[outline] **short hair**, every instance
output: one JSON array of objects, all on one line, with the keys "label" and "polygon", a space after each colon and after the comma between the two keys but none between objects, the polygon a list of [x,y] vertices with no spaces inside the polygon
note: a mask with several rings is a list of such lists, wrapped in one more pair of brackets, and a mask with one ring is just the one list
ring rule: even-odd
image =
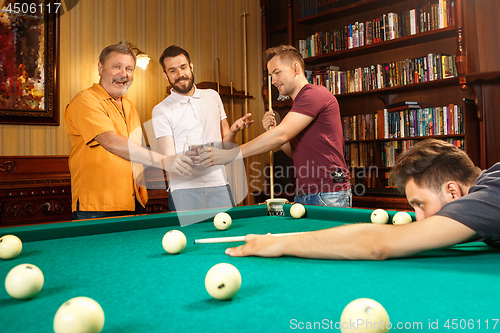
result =
[{"label": "short hair", "polygon": [[180,47],[175,45],[171,45],[164,50],[159,60],[164,72],[166,72],[166,69],[164,64],[164,60],[167,58],[172,57],[176,57],[182,54],[183,55],[185,56],[189,64],[191,63],[190,57],[187,51],[186,51]]},{"label": "short hair", "polygon": [[101,51],[99,58],[99,62],[103,65],[110,56],[114,52],[132,56],[134,60],[134,68],[136,64],[136,54],[131,49],[128,44],[124,43],[125,42],[121,42],[117,44],[113,44],[106,47]]},{"label": "short hair", "polygon": [[406,152],[399,156],[389,175],[389,181],[395,183],[400,192],[405,193],[405,188],[409,180],[412,178],[417,186],[428,189],[437,194],[441,191],[443,184],[449,181],[455,181],[463,185],[472,186],[481,173],[481,169],[475,166],[473,162],[464,151],[450,143],[440,140],[431,138],[421,141],[411,148]]},{"label": "short hair", "polygon": [[263,55],[264,61],[266,65],[273,57],[277,56],[283,61],[288,62],[291,66],[294,62],[298,62],[300,66],[303,73],[305,73],[305,63],[303,58],[296,48],[290,45],[282,45],[270,48],[265,51]]}]

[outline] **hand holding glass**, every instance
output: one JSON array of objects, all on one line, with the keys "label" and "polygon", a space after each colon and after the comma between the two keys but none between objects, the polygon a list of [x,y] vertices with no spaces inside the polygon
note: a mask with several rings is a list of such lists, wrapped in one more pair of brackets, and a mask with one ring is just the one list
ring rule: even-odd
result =
[{"label": "hand holding glass", "polygon": [[203,135],[194,134],[192,135],[187,135],[185,143],[183,147],[183,154],[188,157],[193,161],[195,165],[198,165],[198,159],[200,152],[201,148],[202,150],[204,146],[204,140]]}]

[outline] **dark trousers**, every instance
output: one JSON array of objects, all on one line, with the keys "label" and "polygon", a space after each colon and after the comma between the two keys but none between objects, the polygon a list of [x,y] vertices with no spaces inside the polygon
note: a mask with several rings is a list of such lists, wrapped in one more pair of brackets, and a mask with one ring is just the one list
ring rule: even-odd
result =
[{"label": "dark trousers", "polygon": [[136,199],[135,204],[135,211],[112,211],[108,212],[102,211],[79,211],[79,200],[77,203],[77,210],[72,213],[72,219],[75,220],[89,219],[100,218],[110,217],[123,216],[140,214],[144,214],[145,210],[140,203]]}]

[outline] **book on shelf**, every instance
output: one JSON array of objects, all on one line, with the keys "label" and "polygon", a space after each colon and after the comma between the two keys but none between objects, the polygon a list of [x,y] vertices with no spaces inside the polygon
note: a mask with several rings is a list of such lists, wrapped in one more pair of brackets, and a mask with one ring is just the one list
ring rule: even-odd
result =
[{"label": "book on shelf", "polygon": [[417,14],[417,9],[415,8],[410,10],[410,35],[414,35],[417,34],[418,30],[417,23],[418,25]]}]

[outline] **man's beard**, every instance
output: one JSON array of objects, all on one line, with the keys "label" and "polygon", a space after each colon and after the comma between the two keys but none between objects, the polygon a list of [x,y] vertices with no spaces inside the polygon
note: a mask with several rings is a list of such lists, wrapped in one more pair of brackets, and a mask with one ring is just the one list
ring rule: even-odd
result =
[{"label": "man's beard", "polygon": [[[185,76],[179,78],[174,82],[176,83],[172,83],[168,77],[168,80],[173,89],[177,92],[182,94],[186,94],[190,92],[193,87],[194,79],[194,75],[192,71],[191,73],[191,77]],[[187,80],[188,82],[187,86],[184,88],[177,84],[177,83],[182,80]]]}]

